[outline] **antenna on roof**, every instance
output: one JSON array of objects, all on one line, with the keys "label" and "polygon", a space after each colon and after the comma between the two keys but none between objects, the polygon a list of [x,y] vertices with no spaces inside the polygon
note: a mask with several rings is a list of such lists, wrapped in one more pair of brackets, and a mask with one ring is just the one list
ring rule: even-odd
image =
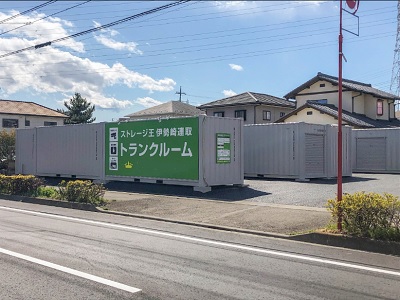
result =
[{"label": "antenna on roof", "polygon": [[175,94],[179,94],[179,101],[182,102],[182,94],[185,95],[187,94],[183,92],[182,93],[181,87],[180,85],[180,89],[178,93],[177,91]]}]

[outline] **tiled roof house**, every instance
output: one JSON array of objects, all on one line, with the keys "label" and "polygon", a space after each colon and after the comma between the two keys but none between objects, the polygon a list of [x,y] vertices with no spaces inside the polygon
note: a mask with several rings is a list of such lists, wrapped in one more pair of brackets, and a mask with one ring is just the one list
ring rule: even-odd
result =
[{"label": "tiled roof house", "polygon": [[8,130],[12,128],[26,128],[42,126],[63,125],[65,120],[67,116],[54,110],[38,104],[31,102],[8,100],[0,100],[0,114],[2,129]]},{"label": "tiled roof house", "polygon": [[208,116],[228,117],[235,118],[244,118],[244,124],[253,124],[272,123],[295,109],[295,102],[286,100],[286,99],[273,96],[266,94],[250,92],[246,92],[240,94],[214,101],[198,106],[198,108],[206,112]]},{"label": "tiled roof house", "polygon": [[[394,102],[400,99],[398,96],[389,93],[372,87],[373,85],[346,79],[343,79],[342,117],[344,125],[349,125],[355,128],[383,128],[400,127],[400,120],[396,119]],[[297,109],[276,121],[278,122],[303,122],[319,124],[337,124],[338,112],[338,78],[333,76],[327,75],[319,72],[316,76],[296,88],[284,96],[287,99],[295,99],[297,103]]]}]

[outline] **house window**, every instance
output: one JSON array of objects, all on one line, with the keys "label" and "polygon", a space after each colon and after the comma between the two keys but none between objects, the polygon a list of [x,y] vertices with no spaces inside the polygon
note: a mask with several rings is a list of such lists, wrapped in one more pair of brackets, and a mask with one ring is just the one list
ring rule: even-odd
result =
[{"label": "house window", "polygon": [[280,117],[283,117],[287,114],[285,112],[280,112]]},{"label": "house window", "polygon": [[57,125],[57,122],[49,121],[44,121],[44,126],[53,126]]},{"label": "house window", "polygon": [[328,103],[327,99],[319,99],[317,100],[308,100],[308,102],[320,104],[328,104]]},{"label": "house window", "polygon": [[214,111],[213,116],[218,117],[224,117],[224,112],[215,112]]},{"label": "house window", "polygon": [[325,84],[323,82],[321,85],[320,83],[320,87],[325,87]]},{"label": "house window", "polygon": [[30,120],[25,120],[25,126],[28,127],[30,126]]},{"label": "house window", "polygon": [[314,113],[311,111],[307,111],[307,115],[312,115]]},{"label": "house window", "polygon": [[265,111],[264,109],[263,114],[263,120],[265,120],[270,121],[271,119],[271,111]]},{"label": "house window", "polygon": [[383,100],[377,100],[377,114],[378,116],[382,116],[383,114]]},{"label": "house window", "polygon": [[246,120],[246,110],[236,110],[235,113],[235,118],[242,118],[245,122]]},{"label": "house window", "polygon": [[20,127],[18,125],[18,119],[3,119],[2,122],[2,127],[5,128],[16,128]]}]

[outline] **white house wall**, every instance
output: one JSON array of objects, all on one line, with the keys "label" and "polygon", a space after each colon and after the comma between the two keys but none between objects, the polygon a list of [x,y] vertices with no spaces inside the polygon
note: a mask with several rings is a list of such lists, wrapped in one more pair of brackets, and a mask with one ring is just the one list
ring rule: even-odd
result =
[{"label": "white house wall", "polygon": [[[262,105],[253,106],[255,105],[250,105],[246,106],[239,106],[225,107],[207,108],[206,110],[207,116],[214,116],[214,112],[224,112],[224,117],[235,118],[235,111],[240,110],[246,110],[246,121],[244,121],[244,124],[255,124],[253,123],[259,124],[272,123],[281,118],[280,113],[282,112],[287,114],[294,110],[294,108],[278,107],[274,106]],[[271,121],[263,120],[263,111],[265,110],[271,112]],[[255,118],[254,111],[256,114],[256,120]]]},{"label": "white house wall", "polygon": [[[334,125],[338,123],[338,120],[331,116],[327,114],[324,114],[319,111],[312,108],[306,108],[296,113],[298,114],[294,115],[293,115],[289,117],[284,120],[284,123],[300,122],[304,122],[312,124],[319,124],[323,125],[330,124]],[[312,112],[312,115],[307,115],[307,112]],[[341,122],[345,125],[348,125],[345,121]]]},{"label": "white house wall", "polygon": [[[1,128],[4,129],[8,131],[12,129],[13,128],[3,128],[2,125],[3,119],[17,119],[18,121],[18,128],[30,128],[44,126],[44,122],[57,122],[57,125],[63,125],[63,119],[61,118],[56,117],[36,116],[25,115],[5,114],[0,114],[1,121],[0,124]],[[25,121],[30,121],[30,126],[25,126]]]}]

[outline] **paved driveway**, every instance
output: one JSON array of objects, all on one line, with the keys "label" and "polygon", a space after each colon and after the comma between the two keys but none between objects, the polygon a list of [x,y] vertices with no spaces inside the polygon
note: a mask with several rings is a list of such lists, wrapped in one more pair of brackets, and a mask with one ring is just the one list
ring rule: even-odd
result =
[{"label": "paved driveway", "polygon": [[[245,182],[249,186],[244,188],[230,187],[215,187],[211,192],[204,194],[198,192],[194,192],[191,187],[133,183],[113,182],[106,185],[109,190],[129,191],[134,192],[185,197],[202,198],[207,199],[229,201],[246,201],[271,204],[280,204],[319,207],[324,207],[327,199],[336,197],[337,188],[336,179],[315,179],[308,182],[297,182],[293,180],[263,179],[246,179]],[[353,193],[359,191],[376,192],[380,193],[387,192],[400,196],[400,174],[368,174],[354,173],[353,177],[343,178],[343,193]]]}]

